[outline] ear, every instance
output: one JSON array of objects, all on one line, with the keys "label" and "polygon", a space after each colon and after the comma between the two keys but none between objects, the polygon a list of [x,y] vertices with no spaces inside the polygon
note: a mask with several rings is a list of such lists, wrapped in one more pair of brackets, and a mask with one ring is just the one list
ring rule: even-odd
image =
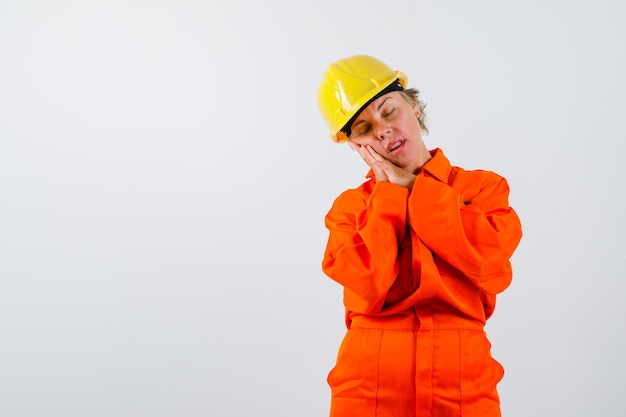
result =
[{"label": "ear", "polygon": [[417,118],[419,118],[421,115],[421,110],[419,106],[420,105],[416,103],[413,107],[414,107],[414,112]]}]

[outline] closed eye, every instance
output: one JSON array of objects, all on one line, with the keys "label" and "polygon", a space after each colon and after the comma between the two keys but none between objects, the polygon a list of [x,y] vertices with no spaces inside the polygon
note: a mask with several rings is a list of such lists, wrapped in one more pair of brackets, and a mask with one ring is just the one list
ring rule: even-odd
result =
[{"label": "closed eye", "polygon": [[361,128],[356,131],[357,135],[361,136],[366,134],[370,131],[370,127],[368,124],[367,126],[361,125]]},{"label": "closed eye", "polygon": [[395,109],[395,107],[392,108],[388,111],[382,114],[384,115],[381,115],[385,118],[389,117],[390,116],[394,113]]}]

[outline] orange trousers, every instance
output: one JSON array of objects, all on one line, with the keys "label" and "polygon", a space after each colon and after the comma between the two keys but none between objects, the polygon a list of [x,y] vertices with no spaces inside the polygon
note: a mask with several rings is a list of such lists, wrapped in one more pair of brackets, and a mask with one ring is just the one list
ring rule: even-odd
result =
[{"label": "orange trousers", "polygon": [[499,399],[495,385],[503,378],[503,367],[491,357],[490,346],[481,322],[453,316],[442,317],[409,311],[399,315],[388,317],[378,317],[363,315],[354,317],[339,350],[336,366],[329,372],[328,379],[332,392],[330,417],[501,417]]}]

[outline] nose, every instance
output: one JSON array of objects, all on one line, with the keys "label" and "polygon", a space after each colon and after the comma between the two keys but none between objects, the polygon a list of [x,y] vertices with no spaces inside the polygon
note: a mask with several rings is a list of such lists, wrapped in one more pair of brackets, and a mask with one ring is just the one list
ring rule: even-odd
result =
[{"label": "nose", "polygon": [[386,125],[381,125],[376,128],[376,138],[381,141],[388,137],[389,133],[390,135],[391,130],[390,126]]}]

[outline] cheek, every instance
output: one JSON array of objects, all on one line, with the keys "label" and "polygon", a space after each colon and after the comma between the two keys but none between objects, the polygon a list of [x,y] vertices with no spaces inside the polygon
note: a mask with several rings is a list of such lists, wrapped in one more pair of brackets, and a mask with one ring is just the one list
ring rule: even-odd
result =
[{"label": "cheek", "polygon": [[417,118],[406,119],[405,121],[403,129],[404,134],[409,136],[413,136],[417,133],[421,133],[421,127]]},{"label": "cheek", "polygon": [[369,145],[374,147],[376,141],[371,140],[366,138],[354,138],[356,139],[351,139],[352,142],[358,145],[363,146]]},{"label": "cheek", "polygon": [[386,151],[383,145],[380,141],[379,141],[372,145],[372,146],[374,150],[378,153],[382,155],[386,153]]},{"label": "cheek", "polygon": [[360,145],[363,146],[368,146],[368,145],[372,147],[376,153],[383,154],[385,151],[384,147],[381,141],[375,140],[364,140],[366,141],[361,141]]}]

